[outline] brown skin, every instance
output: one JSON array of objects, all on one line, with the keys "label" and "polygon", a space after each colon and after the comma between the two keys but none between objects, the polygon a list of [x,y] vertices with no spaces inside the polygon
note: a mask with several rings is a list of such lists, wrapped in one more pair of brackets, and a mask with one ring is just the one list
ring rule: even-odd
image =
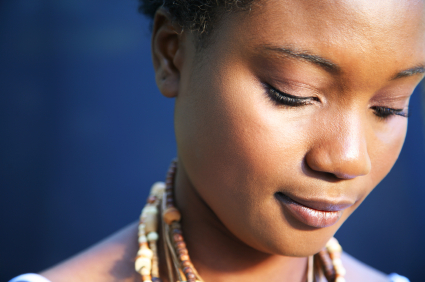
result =
[{"label": "brown skin", "polygon": [[[196,51],[194,36],[171,24],[166,11],[160,10],[155,18],[152,42],[153,59],[158,87],[165,97],[176,97],[175,124],[179,161],[176,183],[176,202],[183,215],[182,225],[190,254],[195,266],[205,281],[233,281],[305,281],[306,257],[318,252],[371,191],[387,174],[397,159],[405,138],[407,119],[401,116],[378,117],[373,107],[406,109],[411,93],[422,78],[422,74],[398,77],[400,72],[425,64],[425,26],[423,1],[332,1],[270,0],[254,5],[252,11],[229,14],[218,22],[207,48]],[[311,201],[343,202],[349,204],[336,224],[322,228],[314,228],[301,222],[288,212],[275,197],[276,192]],[[347,281],[380,281],[381,276],[345,256],[348,272]],[[310,97],[307,104],[297,107],[278,104],[269,99],[265,83],[283,92],[300,97]],[[317,55],[332,63],[335,67],[324,67],[295,55],[274,51],[278,48]],[[48,277],[61,277],[53,270],[44,274]],[[128,274],[124,281],[133,281],[134,275]],[[117,281],[109,278],[105,274],[102,281]],[[162,274],[166,278],[165,267],[161,264]],[[56,278],[53,282],[67,281]]]}]

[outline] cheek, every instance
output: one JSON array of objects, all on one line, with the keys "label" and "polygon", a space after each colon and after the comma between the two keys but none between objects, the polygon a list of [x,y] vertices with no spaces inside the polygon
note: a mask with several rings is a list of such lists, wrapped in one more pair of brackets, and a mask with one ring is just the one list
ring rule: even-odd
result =
[{"label": "cheek", "polygon": [[378,127],[373,128],[373,132],[370,132],[367,136],[371,136],[368,141],[369,147],[368,149],[372,165],[372,169],[370,173],[370,178],[373,183],[371,190],[388,174],[398,158],[405,139],[407,128],[407,119],[402,117],[392,117],[388,123],[383,124]]},{"label": "cheek", "polygon": [[345,211],[342,218],[342,223],[354,212],[368,195],[383,179],[390,171],[397,159],[403,146],[407,129],[407,119],[398,117],[394,117],[388,124],[371,123],[375,126],[370,126],[370,131],[366,133],[368,137],[368,152],[372,166],[370,173],[366,176],[360,177],[356,185],[357,188],[358,200],[355,205],[354,205]]},{"label": "cheek", "polygon": [[[305,129],[308,125],[292,117],[290,113],[286,116],[270,102],[260,84],[246,79],[246,75],[237,78],[233,72],[216,78],[211,76],[204,84],[191,88],[184,97],[179,97],[176,102],[176,135],[179,151],[179,159],[183,164],[190,180],[201,197],[230,231],[244,242],[258,249],[265,249],[257,244],[270,240],[270,245],[280,241],[283,231],[276,227],[276,222],[282,222],[282,212],[274,197],[279,188],[292,181],[288,176],[300,173],[302,160],[305,153]],[[269,232],[268,239],[263,238],[265,231]]]},{"label": "cheek", "polygon": [[[216,187],[224,192],[247,193],[246,183],[256,186],[261,183],[280,182],[268,176],[283,174],[285,169],[295,169],[293,164],[301,162],[304,149],[302,140],[306,136],[302,134],[304,126],[298,121],[283,116],[281,111],[274,109],[271,103],[266,96],[265,91],[259,83],[246,79],[247,75],[239,74],[235,71],[228,71],[219,76],[211,77],[203,84],[191,89],[188,95],[182,99],[177,101],[176,110],[176,135],[180,154],[184,155],[185,162],[190,161],[194,170],[191,176],[193,181],[207,179],[209,183],[215,183]],[[259,193],[258,188],[251,193]]]}]

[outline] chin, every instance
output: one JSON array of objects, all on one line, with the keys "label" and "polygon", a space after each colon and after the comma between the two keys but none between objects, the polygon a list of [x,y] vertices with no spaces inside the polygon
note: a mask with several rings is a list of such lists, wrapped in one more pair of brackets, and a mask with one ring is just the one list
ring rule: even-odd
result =
[{"label": "chin", "polygon": [[[245,232],[239,236],[235,233],[239,240],[257,251],[268,254],[295,257],[306,257],[316,254],[324,248],[326,244],[333,236],[343,222],[342,217],[339,222],[333,226],[322,228],[317,228],[305,227],[302,229],[295,227],[290,223],[282,224],[280,228],[269,229],[264,227],[252,229],[252,232]],[[258,232],[258,230],[263,230],[263,232]]]}]

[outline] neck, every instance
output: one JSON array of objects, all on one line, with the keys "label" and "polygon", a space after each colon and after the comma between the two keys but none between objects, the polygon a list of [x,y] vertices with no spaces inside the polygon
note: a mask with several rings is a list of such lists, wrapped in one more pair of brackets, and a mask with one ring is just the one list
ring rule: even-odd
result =
[{"label": "neck", "polygon": [[175,183],[174,191],[176,204],[182,215],[181,223],[189,254],[196,269],[205,281],[214,281],[218,282],[225,281],[243,282],[256,281],[267,281],[274,282],[297,281],[301,282],[306,281],[307,258],[288,257],[261,252],[247,245],[232,234],[202,199],[189,179],[181,163],[179,163]]}]

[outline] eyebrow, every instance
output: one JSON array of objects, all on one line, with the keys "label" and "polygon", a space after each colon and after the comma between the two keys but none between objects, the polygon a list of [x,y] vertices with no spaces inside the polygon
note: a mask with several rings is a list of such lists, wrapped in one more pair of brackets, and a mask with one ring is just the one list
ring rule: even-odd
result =
[{"label": "eyebrow", "polygon": [[[303,60],[315,64],[329,72],[334,73],[341,73],[341,67],[329,60],[320,56],[314,54],[309,51],[304,50],[300,50],[296,48],[288,47],[280,47],[268,45],[263,45],[262,49],[266,51],[270,51],[284,56],[288,56],[293,58]],[[425,64],[419,64],[418,66],[401,71],[394,76],[391,80],[407,77],[413,76],[417,74],[425,74]]]},{"label": "eyebrow", "polygon": [[415,67],[405,70],[402,71],[397,74],[393,77],[393,81],[395,79],[406,77],[409,77],[417,74],[421,74],[425,73],[425,64],[422,64]]},{"label": "eyebrow", "polygon": [[280,47],[268,45],[262,45],[262,49],[266,51],[270,51],[284,56],[288,56],[297,59],[303,60],[314,64],[319,66],[329,72],[335,73],[340,72],[340,67],[336,64],[329,60],[320,56],[311,53],[311,52],[303,50],[299,50],[295,48],[287,47]]}]

